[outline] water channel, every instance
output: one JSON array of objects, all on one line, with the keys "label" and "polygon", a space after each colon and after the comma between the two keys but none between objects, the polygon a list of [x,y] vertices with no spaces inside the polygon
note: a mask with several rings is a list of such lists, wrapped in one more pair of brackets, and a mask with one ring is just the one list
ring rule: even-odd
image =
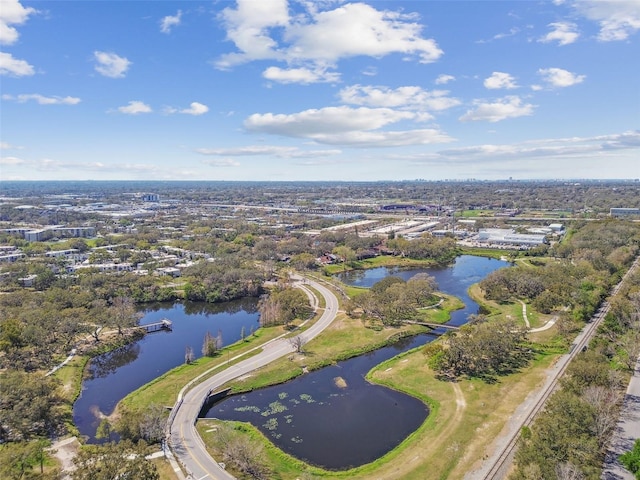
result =
[{"label": "water channel", "polygon": [[[203,417],[250,422],[258,428],[282,450],[311,464],[334,470],[343,470],[371,462],[394,448],[423,422],[428,414],[428,407],[413,397],[367,382],[364,377],[369,370],[379,363],[409,349],[422,345],[435,337],[424,334],[398,343],[305,375],[286,383],[223,399],[202,413]],[[452,267],[432,269],[410,269],[406,270],[383,268],[341,274],[339,278],[347,284],[368,287],[390,274],[407,279],[420,272],[425,272],[435,277],[440,291],[460,297],[466,308],[453,312],[450,324],[462,325],[469,314],[478,313],[478,305],[467,296],[467,289],[492,271],[507,266],[507,262],[472,256],[459,256]]]},{"label": "water channel", "polygon": [[112,413],[117,403],[128,394],[184,362],[186,346],[191,346],[196,357],[200,357],[205,334],[209,332],[214,336],[221,334],[223,346],[240,340],[243,328],[246,335],[258,328],[257,299],[247,298],[219,304],[209,304],[201,302],[169,303],[160,303],[146,306],[139,324],[148,324],[158,322],[164,318],[170,319],[174,325],[171,331],[163,330],[148,334],[141,340],[92,359],[87,370],[87,377],[83,381],[81,394],[74,404],[73,413],[74,422],[82,435],[86,436],[90,442],[95,441],[95,433],[103,415],[108,415]]}]

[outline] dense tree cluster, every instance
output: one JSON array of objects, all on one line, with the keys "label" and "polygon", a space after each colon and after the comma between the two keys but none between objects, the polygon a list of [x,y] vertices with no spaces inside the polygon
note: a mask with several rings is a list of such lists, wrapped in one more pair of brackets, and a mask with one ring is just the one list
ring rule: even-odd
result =
[{"label": "dense tree cluster", "polygon": [[219,261],[209,262],[200,262],[184,270],[183,279],[186,283],[184,287],[185,298],[189,300],[215,302],[230,300],[248,296],[258,296],[262,291],[262,286],[266,278],[266,272],[256,267],[255,264],[243,262],[237,259],[220,259]]},{"label": "dense tree cluster", "polygon": [[640,274],[636,273],[621,293],[611,300],[611,309],[587,351],[580,354],[569,366],[561,382],[561,389],[552,395],[543,413],[539,415],[533,425],[524,432],[516,456],[517,469],[513,476],[514,480],[526,480],[536,478],[553,478],[561,472],[573,472],[573,476],[556,478],[579,478],[588,480],[600,478],[604,454],[619,417],[619,409],[629,375],[633,370],[640,351]]},{"label": "dense tree cluster", "polygon": [[131,299],[127,297],[116,297],[105,300],[94,297],[94,292],[78,287],[66,289],[55,287],[43,292],[25,291],[18,293],[10,293],[0,296],[0,368],[21,369],[29,371],[51,368],[56,361],[60,361],[82,337],[92,336],[94,340],[100,340],[103,331],[110,328],[115,329],[122,334],[125,330],[138,324],[138,316]]},{"label": "dense tree cluster", "polygon": [[239,425],[236,429],[226,424],[222,424],[217,426],[215,438],[216,447],[222,460],[228,465],[248,478],[259,480],[266,480],[272,477],[272,472],[270,472],[264,461],[265,453],[263,448],[259,443],[250,441],[242,432],[245,427]]},{"label": "dense tree cluster", "polygon": [[[553,394],[547,403],[544,413],[538,417],[532,427],[524,432],[516,456],[518,468],[513,479],[544,478],[555,478],[557,471],[569,465],[582,476],[574,478],[595,479],[600,478],[604,449],[618,419],[618,408],[621,395],[621,377],[612,374],[608,367],[606,358],[598,353],[588,351],[583,354],[570,365],[561,390]],[[537,477],[532,477],[531,472],[537,472]]]},{"label": "dense tree cluster", "polygon": [[311,315],[312,311],[307,295],[301,289],[285,286],[278,286],[269,295],[262,298],[259,303],[258,307],[260,314],[260,324],[263,326],[282,325],[289,326],[295,319],[306,319]]},{"label": "dense tree cluster", "polygon": [[489,322],[484,316],[476,316],[457,331],[448,333],[441,341],[427,344],[424,348],[424,352],[428,358],[428,365],[441,376],[447,378],[454,378],[465,375],[471,377],[490,379],[496,376],[510,373],[526,364],[531,357],[526,328],[512,320],[498,321],[493,320]]},{"label": "dense tree cluster", "polygon": [[437,238],[429,235],[425,235],[417,239],[409,240],[400,237],[388,240],[386,244],[388,248],[392,250],[394,254],[403,256],[414,259],[429,259],[441,264],[447,264],[454,260],[458,253],[455,239],[451,238]]},{"label": "dense tree cluster", "polygon": [[102,445],[87,445],[82,448],[74,460],[75,469],[71,473],[71,479],[76,480],[159,480],[160,476],[153,462],[145,457],[150,453],[144,442],[135,443],[125,440],[117,443],[113,442]]},{"label": "dense tree cluster", "polygon": [[522,265],[493,272],[479,283],[487,299],[503,302],[519,299],[530,301],[533,307],[545,314],[568,307],[576,320],[586,320],[591,316],[610,288],[620,277],[620,275],[636,256],[640,246],[640,229],[631,223],[606,221],[608,222],[591,222],[570,233],[569,239],[554,247],[555,254],[559,257],[557,261],[548,263],[535,269]]},{"label": "dense tree cluster", "polygon": [[416,319],[417,309],[433,304],[438,299],[434,295],[437,285],[433,277],[426,274],[417,274],[407,281],[395,276],[386,277],[375,284],[367,291],[355,296],[352,300],[353,305],[349,307],[351,311],[355,308],[361,309],[365,318],[374,319],[381,322],[385,325],[398,325],[407,320]]},{"label": "dense tree cluster", "polygon": [[64,423],[68,420],[62,408],[64,401],[58,394],[58,385],[53,378],[40,375],[31,375],[18,371],[8,371],[0,375],[0,443],[28,440],[36,438],[48,438],[63,431]]},{"label": "dense tree cluster", "polygon": [[13,442],[5,444],[0,444],[0,477],[4,480],[60,480],[60,469],[48,467],[45,471],[44,467],[48,456],[47,448],[51,445],[49,441],[45,439],[39,439],[31,442]]}]

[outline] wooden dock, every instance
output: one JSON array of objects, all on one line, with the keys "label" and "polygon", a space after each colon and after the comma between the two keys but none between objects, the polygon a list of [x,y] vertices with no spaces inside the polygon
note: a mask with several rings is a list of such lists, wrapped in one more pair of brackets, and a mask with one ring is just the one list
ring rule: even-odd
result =
[{"label": "wooden dock", "polygon": [[172,331],[172,323],[168,318],[164,318],[160,321],[151,324],[141,325],[138,327],[144,329],[146,333],[157,332],[155,331],[165,330]]}]

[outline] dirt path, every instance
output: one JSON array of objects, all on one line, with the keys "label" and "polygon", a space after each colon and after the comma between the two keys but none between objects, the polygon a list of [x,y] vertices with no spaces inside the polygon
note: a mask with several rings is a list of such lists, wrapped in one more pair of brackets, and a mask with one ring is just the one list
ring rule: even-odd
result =
[{"label": "dirt path", "polygon": [[54,457],[59,461],[63,480],[71,479],[70,474],[74,469],[73,459],[74,459],[80,447],[80,443],[75,436],[54,443],[51,448]]},{"label": "dirt path", "polygon": [[[389,466],[375,473],[375,480],[397,480],[412,474],[415,478],[415,467],[424,461],[422,452],[419,443],[416,449],[411,451],[407,451],[404,455],[395,459]],[[456,408],[451,417],[446,419],[444,428],[435,436],[429,438],[429,450],[433,448],[437,449],[438,446],[449,440],[453,433],[459,426],[462,420],[467,404],[462,389],[458,383],[452,382],[450,384],[453,390],[455,396]]]}]

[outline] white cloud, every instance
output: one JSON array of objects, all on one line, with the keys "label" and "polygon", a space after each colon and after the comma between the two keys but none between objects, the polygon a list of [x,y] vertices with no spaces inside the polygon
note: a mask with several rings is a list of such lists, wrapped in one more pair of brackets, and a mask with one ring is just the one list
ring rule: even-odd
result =
[{"label": "white cloud", "polygon": [[127,58],[118,56],[117,54],[108,52],[94,51],[94,58],[97,63],[94,70],[103,75],[112,78],[123,78],[128,69],[132,63]]},{"label": "white cloud", "polygon": [[450,137],[436,129],[424,129],[400,131],[379,131],[383,127],[404,120],[413,120],[420,121],[424,117],[419,113],[382,108],[352,108],[344,106],[309,110],[287,115],[283,114],[275,115],[271,113],[250,115],[244,122],[245,128],[250,131],[307,139],[323,144],[366,147],[380,147],[450,142]]},{"label": "white cloud", "polygon": [[376,76],[378,73],[378,71],[376,67],[373,66],[369,66],[365,68],[361,73],[366,76]]},{"label": "white cloud", "polygon": [[555,22],[548,25],[553,30],[538,40],[543,43],[549,43],[555,41],[561,46],[567,45],[575,42],[579,38],[579,34],[577,31],[577,27],[575,23],[567,22]]},{"label": "white cloud", "polygon": [[591,0],[576,0],[573,5],[577,12],[590,20],[597,22],[600,27],[598,38],[601,41],[616,41],[625,40],[630,36],[636,33],[640,28],[640,2],[637,0],[619,0],[613,1]]},{"label": "white cloud", "polygon": [[182,11],[178,10],[177,14],[174,16],[166,16],[160,20],[160,29],[162,33],[170,34],[172,27],[180,25],[181,21]]},{"label": "white cloud", "polygon": [[205,160],[202,162],[210,166],[217,167],[239,167],[240,163],[235,160],[231,159],[207,159],[209,160]]},{"label": "white cloud", "polygon": [[521,160],[525,158],[543,158],[572,161],[576,158],[600,158],[610,151],[640,149],[640,131],[636,130],[617,134],[588,137],[579,137],[533,140],[519,143],[502,145],[487,144],[444,150],[434,153],[404,157],[418,163],[444,163],[449,164],[453,162],[475,164],[479,162],[514,160]]},{"label": "white cloud", "polygon": [[8,95],[2,95],[2,100],[13,100],[22,103],[32,100],[41,105],[75,105],[81,102],[81,98],[67,96],[67,97],[54,96],[48,97],[38,94],[21,94],[16,96]]},{"label": "white cloud", "polygon": [[152,112],[151,107],[140,101],[130,101],[128,105],[119,107],[116,109],[121,113],[135,115],[142,113],[148,113]]},{"label": "white cloud", "polygon": [[382,86],[377,87],[371,86],[354,85],[342,89],[338,94],[342,102],[352,104],[373,107],[378,107],[418,109],[422,109],[432,111],[439,111],[447,109],[460,104],[458,99],[446,96],[450,93],[445,90],[438,90],[428,91],[416,86],[404,86],[393,89]]},{"label": "white cloud", "polygon": [[35,72],[33,66],[27,63],[26,61],[14,58],[11,54],[4,52],[0,52],[0,75],[27,76],[33,75]]},{"label": "white cloud", "polygon": [[553,87],[566,87],[575,85],[583,82],[586,77],[585,75],[578,75],[560,68],[548,68],[546,69],[539,69],[538,74],[542,76],[543,80]]},{"label": "white cloud", "polygon": [[441,85],[446,84],[457,79],[452,75],[444,74],[442,74],[437,77],[434,84]]},{"label": "white cloud", "polygon": [[233,42],[240,52],[223,55],[216,64],[217,68],[225,69],[244,62],[262,59],[283,59],[282,53],[277,51],[277,42],[269,36],[269,30],[278,27],[285,27],[289,22],[287,0],[262,0],[258,2],[247,0],[238,0],[236,9],[229,7],[225,8],[219,16],[222,20],[227,31],[227,38]]},{"label": "white cloud", "polygon": [[[217,68],[226,69],[242,63],[263,59],[286,61],[290,65],[312,65],[323,70],[344,58],[359,56],[381,57],[393,53],[416,57],[420,63],[429,63],[437,60],[443,53],[434,40],[421,37],[422,26],[414,21],[415,16],[391,11],[380,11],[367,4],[359,3],[346,4],[332,10],[318,11],[325,4],[306,3],[307,12],[290,17],[286,0],[257,1],[239,0],[236,10],[230,7],[223,10],[221,17],[227,30],[227,38],[235,43],[237,51],[222,56],[216,63]],[[325,77],[319,76],[317,81],[326,81]],[[283,72],[271,71],[276,75]]]},{"label": "white cloud", "polygon": [[517,96],[508,96],[494,103],[476,102],[475,108],[467,111],[464,115],[459,118],[462,121],[488,121],[493,123],[510,118],[515,118],[523,116],[527,116],[532,114],[535,106],[531,104],[523,104],[521,99]]},{"label": "white cloud", "polygon": [[263,78],[285,84],[292,83],[308,84],[315,83],[323,83],[336,82],[340,81],[340,74],[336,72],[328,72],[324,69],[318,68],[311,69],[307,68],[294,68],[284,69],[273,66],[267,68],[263,73]]},{"label": "white cloud", "polygon": [[412,119],[415,115],[410,112],[403,112],[385,108],[353,108],[342,106],[340,107],[328,107],[320,109],[312,109],[292,114],[253,114],[245,120],[244,125],[250,131],[305,138],[314,138],[319,135],[334,134],[347,131],[362,130],[373,130],[404,119]]},{"label": "white cloud", "polygon": [[0,165],[5,165],[10,166],[21,165],[26,163],[24,160],[17,157],[13,157],[12,156],[8,157],[0,157]]},{"label": "white cloud", "polygon": [[11,25],[22,25],[28,20],[29,16],[37,12],[35,9],[30,7],[26,8],[17,0],[0,0],[0,44],[10,45],[16,42],[19,36],[18,31]]},{"label": "white cloud", "polygon": [[394,53],[417,55],[421,63],[430,63],[437,60],[443,53],[434,40],[421,38],[422,25],[411,21],[413,16],[390,11],[380,11],[367,4],[353,3],[314,15],[312,23],[297,23],[290,26],[284,36],[292,42],[292,47],[288,52],[290,57],[296,59],[300,58],[331,62],[344,58],[363,55],[379,57]]},{"label": "white cloud", "polygon": [[180,113],[192,115],[196,116],[201,115],[208,112],[209,108],[205,105],[198,102],[192,102],[189,108],[184,109],[180,110]]},{"label": "white cloud", "polygon": [[436,129],[414,129],[416,130],[393,131],[351,131],[327,134],[317,134],[310,137],[317,142],[332,145],[340,145],[352,147],[394,147],[416,145],[422,145],[444,143],[453,141],[454,139],[446,134]]},{"label": "white cloud", "polygon": [[275,156],[279,158],[312,158],[336,155],[342,153],[341,150],[334,149],[328,150],[302,150],[297,147],[264,145],[250,146],[234,148],[208,149],[203,148],[195,150],[199,153],[204,155],[221,156]]},{"label": "white cloud", "polygon": [[508,32],[499,33],[495,35],[490,39],[486,40],[487,39],[482,39],[475,42],[479,44],[484,44],[489,43],[495,40],[502,40],[500,39],[508,38],[514,36],[520,32],[520,29],[516,27],[512,27]]},{"label": "white cloud", "polygon": [[485,79],[483,85],[488,89],[511,89],[518,88],[514,77],[507,73],[501,72],[493,72],[491,76]]}]

